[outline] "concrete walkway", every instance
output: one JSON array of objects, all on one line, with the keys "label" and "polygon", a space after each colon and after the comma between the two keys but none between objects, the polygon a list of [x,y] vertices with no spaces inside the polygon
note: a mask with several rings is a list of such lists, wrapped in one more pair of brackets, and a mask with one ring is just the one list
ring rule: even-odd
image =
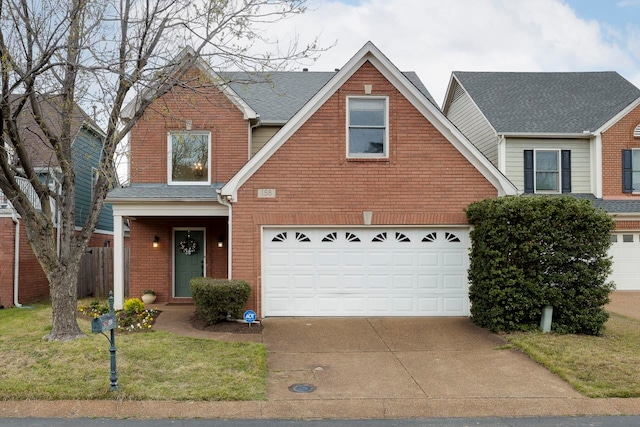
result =
[{"label": "concrete walkway", "polygon": [[[272,418],[295,419],[333,418],[479,417],[490,416],[502,417],[592,415],[640,415],[640,399],[591,399],[583,397],[563,381],[518,351],[501,348],[502,338],[472,325],[467,318],[266,319],[263,334],[232,334],[206,332],[192,328],[189,321],[193,306],[162,306],[156,328],[199,338],[264,342],[268,352],[268,400],[261,402],[215,402],[43,401],[0,402],[0,417],[40,417],[247,418],[251,419]],[[640,292],[614,292],[608,310],[640,319]],[[294,393],[289,388],[297,383],[316,387],[312,393]]]}]

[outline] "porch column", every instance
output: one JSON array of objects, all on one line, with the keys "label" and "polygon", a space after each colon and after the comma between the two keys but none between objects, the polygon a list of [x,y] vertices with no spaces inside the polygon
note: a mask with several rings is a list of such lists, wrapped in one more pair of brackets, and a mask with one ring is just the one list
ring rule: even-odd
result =
[{"label": "porch column", "polygon": [[121,215],[114,215],[114,307],[116,310],[123,309],[124,295],[124,244],[123,219]]}]

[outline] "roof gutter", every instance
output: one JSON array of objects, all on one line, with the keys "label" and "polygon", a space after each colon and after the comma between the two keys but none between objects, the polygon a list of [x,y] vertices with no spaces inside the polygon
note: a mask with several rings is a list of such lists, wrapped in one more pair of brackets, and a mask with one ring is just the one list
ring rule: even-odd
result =
[{"label": "roof gutter", "polygon": [[168,203],[172,202],[187,203],[206,203],[217,202],[220,200],[216,198],[200,198],[196,199],[192,198],[128,198],[110,198],[105,198],[105,203],[113,204],[140,203]]},{"label": "roof gutter", "polygon": [[593,137],[598,133],[586,130],[580,133],[551,133],[529,132],[497,132],[498,136],[514,138],[516,137],[529,138],[556,138],[579,139],[585,139]]},{"label": "roof gutter", "polygon": [[614,217],[614,219],[618,220],[631,221],[639,221],[640,219],[640,212],[630,213],[629,212],[623,213],[609,212],[610,215]]}]

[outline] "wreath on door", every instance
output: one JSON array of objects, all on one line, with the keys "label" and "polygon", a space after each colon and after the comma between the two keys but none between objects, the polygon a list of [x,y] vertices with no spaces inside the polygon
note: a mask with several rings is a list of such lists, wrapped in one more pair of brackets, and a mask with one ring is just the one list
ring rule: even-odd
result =
[{"label": "wreath on door", "polygon": [[192,239],[189,233],[186,239],[181,241],[180,240],[179,247],[180,251],[186,255],[191,255],[196,252],[198,248],[198,244],[196,240]]}]

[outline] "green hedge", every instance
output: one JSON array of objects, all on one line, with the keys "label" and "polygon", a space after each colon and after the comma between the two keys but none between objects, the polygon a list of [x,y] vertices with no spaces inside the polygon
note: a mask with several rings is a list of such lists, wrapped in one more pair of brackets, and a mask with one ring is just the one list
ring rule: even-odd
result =
[{"label": "green hedge", "polygon": [[589,201],[569,196],[517,196],[485,200],[471,204],[467,209],[467,218],[474,227],[470,234],[472,243],[469,272],[471,312],[473,322],[492,331],[532,330],[539,327],[543,307],[548,304],[554,307],[552,330],[559,333],[581,333],[593,335],[601,334],[608,315],[604,308],[614,284],[606,282],[611,270],[611,260],[608,254],[610,235],[614,228],[614,221],[605,211],[595,209]]},{"label": "green hedge", "polygon": [[235,318],[240,318],[243,310],[248,300],[251,290],[250,286],[246,281],[217,279],[205,277],[191,279],[190,284],[191,291],[196,307],[196,311],[195,315],[209,325],[226,320],[228,316]]}]

